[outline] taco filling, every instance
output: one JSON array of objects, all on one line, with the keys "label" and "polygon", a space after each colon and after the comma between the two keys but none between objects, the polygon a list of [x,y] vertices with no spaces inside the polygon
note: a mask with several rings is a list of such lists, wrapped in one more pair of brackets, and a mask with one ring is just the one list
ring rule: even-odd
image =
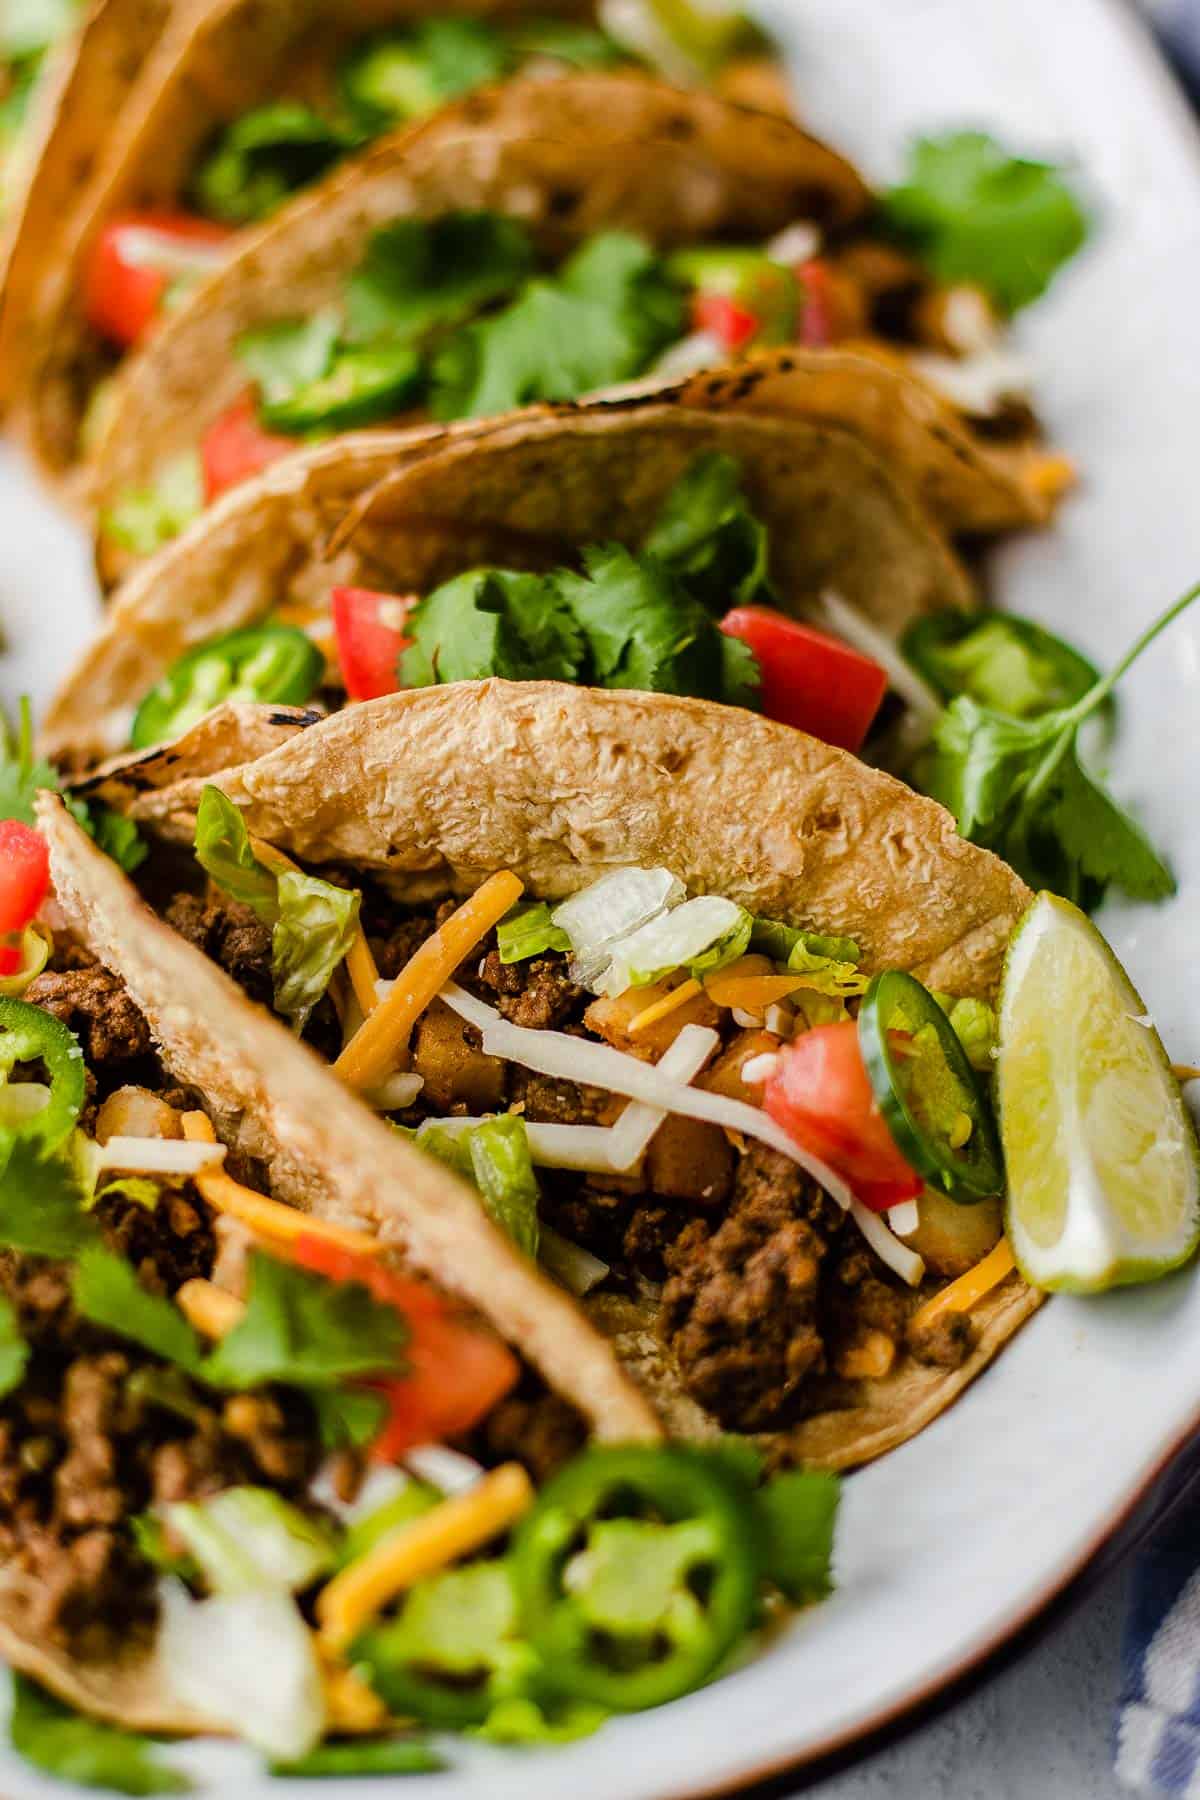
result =
[{"label": "taco filling", "polygon": [[496,675],[685,694],[753,707],[850,750],[859,749],[883,700],[888,678],[881,666],[843,642],[787,617],[769,576],[769,533],[746,499],[736,458],[714,451],[696,455],[666,496],[640,547],[596,543],[580,550],[579,565],[538,573],[493,566],[466,571],[418,598],[332,584],[325,602],[284,603],[260,623],[217,635],[190,648],[139,701],[133,713],[129,743],[144,750],[180,736],[221,703],[237,700],[335,709],[392,692]]},{"label": "taco filling", "polygon": [[[403,219],[375,234],[337,302],[306,318],[283,319],[242,333],[235,347],[247,384],[241,396],[210,423],[196,449],[175,455],[149,486],[121,494],[106,508],[102,527],[115,544],[146,555],[210,502],[301,444],[356,427],[428,417],[444,421],[491,416],[531,402],[568,400],[645,377],[677,379],[771,346],[880,343],[902,350],[978,432],[999,446],[1027,443],[1038,435],[1025,371],[1002,345],[1002,311],[980,283],[941,281],[911,248],[870,231],[828,240],[814,221],[799,220],[761,245],[701,244],[665,254],[626,231],[598,232],[561,261],[547,263],[520,220],[493,213],[450,213],[431,220]],[[160,307],[175,305],[178,287],[164,278],[150,312],[132,304],[119,240],[133,242],[137,226],[113,226],[98,249],[90,311],[93,326],[123,346],[142,338]],[[211,266],[210,226],[191,225],[181,255]],[[1043,478],[1063,482],[1069,476],[1047,460]],[[139,271],[138,295],[151,292]]]},{"label": "taco filling", "polygon": [[1001,1243],[1001,1159],[987,1091],[995,1022],[986,1000],[931,992],[905,972],[863,973],[859,944],[762,918],[718,894],[692,894],[667,868],[619,868],[556,906],[529,897],[511,872],[494,873],[469,901],[412,906],[393,901],[376,882],[310,873],[248,834],[238,810],[212,785],[199,802],[195,849],[208,886],[167,900],[166,921],[225,968],[252,998],[285,1016],[372,1107],[479,1189],[481,1204],[526,1256],[539,1257],[625,1349],[660,1403],[669,1382],[690,1425],[772,1435],[785,1459],[817,1444],[830,1416],[860,1404],[863,1385],[904,1379],[905,1368],[960,1370],[979,1337],[971,1308],[1012,1274]]},{"label": "taco filling", "polygon": [[[838,1487],[828,1476],[795,1473],[768,1480],[752,1447],[664,1448],[650,1441],[588,1448],[588,1421],[475,1315],[397,1262],[380,1235],[298,1210],[272,1194],[268,1165],[220,1142],[202,1094],[174,1080],[127,982],[74,935],[47,889],[47,842],[28,824],[6,820],[4,849],[25,870],[20,907],[6,882],[5,920],[31,908],[43,953],[6,976],[0,1016],[0,1642],[13,1665],[68,1701],[130,1731],[234,1731],[260,1751],[278,1774],[380,1773],[440,1767],[440,1757],[399,1725],[470,1728],[503,1742],[558,1741],[594,1729],[609,1713],[653,1706],[696,1687],[763,1622],[826,1594]],[[70,1717],[40,1687],[18,1680],[13,1746],[51,1772],[87,1780],[93,1757],[154,1769],[146,1740],[75,1730],[72,1761],[58,1761],[53,1727]],[[519,1159],[498,1146],[488,1202],[515,1225]],[[251,911],[226,921],[225,944],[245,978],[256,954]],[[325,1023],[320,980],[309,990],[316,1037]],[[583,1254],[562,1246],[564,1271]]]}]

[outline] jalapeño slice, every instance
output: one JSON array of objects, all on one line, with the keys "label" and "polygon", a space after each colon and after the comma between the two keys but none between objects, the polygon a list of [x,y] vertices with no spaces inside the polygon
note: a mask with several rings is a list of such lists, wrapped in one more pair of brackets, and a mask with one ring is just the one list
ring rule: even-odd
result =
[{"label": "jalape\u00f1o slice", "polygon": [[[0,1106],[0,1169],[6,1164],[15,1139],[23,1138],[45,1156],[58,1149],[72,1130],[84,1105],[86,1085],[83,1051],[74,1033],[54,1016],[17,998],[0,997],[0,1097],[4,1094],[9,1074],[19,1064],[42,1063],[49,1081],[49,1098],[39,1110],[26,1114],[22,1108]],[[10,1092],[19,1095],[19,1087]]]},{"label": "jalape\u00f1o slice", "polygon": [[957,1202],[968,1203],[999,1194],[1003,1185],[1003,1158],[991,1108],[947,1016],[931,993],[910,974],[892,969],[876,976],[865,994],[858,1019],[859,1042],[865,1065],[882,1114],[899,1150],[919,1175]]},{"label": "jalape\u00f1o slice", "polygon": [[324,655],[304,632],[292,626],[267,624],[239,629],[213,638],[185,653],[144,697],[134,716],[130,740],[135,748],[149,748],[187,731],[222,701],[239,700],[303,706],[320,683],[325,668]]},{"label": "jalape\u00f1o slice", "polygon": [[593,1448],[552,1478],[517,1531],[513,1559],[522,1628],[540,1659],[544,1680],[563,1695],[622,1711],[650,1708],[690,1691],[707,1678],[750,1625],[761,1574],[753,1514],[735,1483],[708,1460],[681,1448],[631,1447]]},{"label": "jalape\u00f1o slice", "polygon": [[381,422],[417,399],[424,385],[424,363],[420,351],[408,344],[386,342],[341,349],[328,373],[298,387],[284,399],[260,404],[263,422],[273,429],[296,434],[317,430],[335,431]]}]

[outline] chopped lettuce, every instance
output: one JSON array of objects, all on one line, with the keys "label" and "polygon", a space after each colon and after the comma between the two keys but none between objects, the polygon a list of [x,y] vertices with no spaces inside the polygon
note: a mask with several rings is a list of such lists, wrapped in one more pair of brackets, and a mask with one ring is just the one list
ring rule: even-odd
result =
[{"label": "chopped lettuce", "polygon": [[360,894],[298,871],[283,871],[278,878],[279,915],[272,933],[272,958],[275,981],[275,1006],[300,1030],[328,986],[332,973],[348,952],[358,932]]},{"label": "chopped lettuce", "polygon": [[213,1594],[239,1593],[267,1587],[299,1593],[335,1565],[336,1553],[332,1535],[270,1488],[235,1485],[203,1501],[171,1503],[165,1507],[165,1518],[173,1534],[185,1544]]},{"label": "chopped lettuce", "polygon": [[569,936],[553,923],[549,906],[544,902],[531,902],[518,905],[497,927],[497,944],[500,960],[504,965],[519,962],[544,954],[548,950],[564,952],[571,948]]},{"label": "chopped lettuce", "polygon": [[974,282],[986,288],[1002,309],[1011,313],[1040,297],[1057,271],[1081,248],[1088,234],[1088,217],[1057,166],[1012,155],[987,133],[970,130],[917,139],[910,149],[907,179],[884,196],[883,213],[893,229],[918,249],[939,280]]},{"label": "chopped lettuce", "polygon": [[100,523],[103,535],[138,558],[147,557],[180,534],[204,509],[203,479],[199,455],[192,451],[185,451],[164,463],[155,478],[146,486],[124,492],[102,511]]},{"label": "chopped lettuce", "polygon": [[417,1129],[414,1140],[419,1148],[443,1162],[478,1189],[485,1212],[528,1256],[537,1255],[539,1237],[538,1214],[540,1195],[523,1119],[514,1113],[483,1119],[463,1131],[451,1131],[428,1121]]},{"label": "chopped lettuce", "polygon": [[217,885],[250,908],[272,930],[272,965],[275,1007],[300,1031],[325,990],[357,935],[360,893],[293,869],[272,870],[256,855],[240,811],[213,785],[204,788],[197,812],[194,843],[197,860]]},{"label": "chopped lettuce", "polygon": [[956,999],[939,993],[936,997],[944,1010],[973,1067],[979,1072],[990,1072],[993,1065],[993,1054],[998,1041],[999,1022],[996,1011],[984,1001],[973,998]]},{"label": "chopped lettuce", "polygon": [[445,420],[498,414],[537,400],[570,399],[642,374],[668,345],[682,335],[686,317],[681,287],[670,279],[650,246],[629,234],[613,231],[596,236],[583,245],[553,276],[530,281],[511,305],[467,325],[449,339],[434,359],[432,404],[436,416]]},{"label": "chopped lettuce", "polygon": [[599,991],[613,996],[633,987],[650,985],[683,966],[695,974],[713,971],[743,954],[750,940],[753,917],[736,903],[717,896],[703,896],[686,901],[610,946],[611,961],[600,982]]}]

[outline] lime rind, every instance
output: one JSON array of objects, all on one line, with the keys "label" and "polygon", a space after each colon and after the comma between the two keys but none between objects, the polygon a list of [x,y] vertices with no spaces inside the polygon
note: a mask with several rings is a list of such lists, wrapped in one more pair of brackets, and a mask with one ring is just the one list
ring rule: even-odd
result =
[{"label": "lime rind", "polygon": [[1078,909],[1056,896],[1041,893],[1029,908],[1010,945],[1001,996],[997,1096],[1008,1175],[1006,1227],[1015,1258],[1026,1279],[1045,1289],[1089,1293],[1155,1278],[1187,1262],[1200,1242],[1200,1144],[1163,1046],[1146,1014],[1143,1002],[1100,933]]}]

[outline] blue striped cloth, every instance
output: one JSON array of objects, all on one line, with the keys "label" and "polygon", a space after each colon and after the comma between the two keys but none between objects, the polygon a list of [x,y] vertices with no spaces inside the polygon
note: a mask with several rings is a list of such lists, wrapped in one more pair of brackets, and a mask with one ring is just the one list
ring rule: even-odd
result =
[{"label": "blue striped cloth", "polygon": [[[1193,1489],[1135,1561],[1131,1584],[1132,1597],[1122,1643],[1120,1696],[1115,1723],[1115,1771],[1122,1784],[1137,1793],[1200,1800],[1200,1495]],[[1200,106],[1200,0],[1142,0],[1182,80]]]},{"label": "blue striped cloth", "polygon": [[1200,1499],[1193,1492],[1134,1562],[1132,1597],[1122,1645],[1121,1690],[1116,1722],[1115,1768],[1121,1782],[1138,1793],[1200,1799]]}]

